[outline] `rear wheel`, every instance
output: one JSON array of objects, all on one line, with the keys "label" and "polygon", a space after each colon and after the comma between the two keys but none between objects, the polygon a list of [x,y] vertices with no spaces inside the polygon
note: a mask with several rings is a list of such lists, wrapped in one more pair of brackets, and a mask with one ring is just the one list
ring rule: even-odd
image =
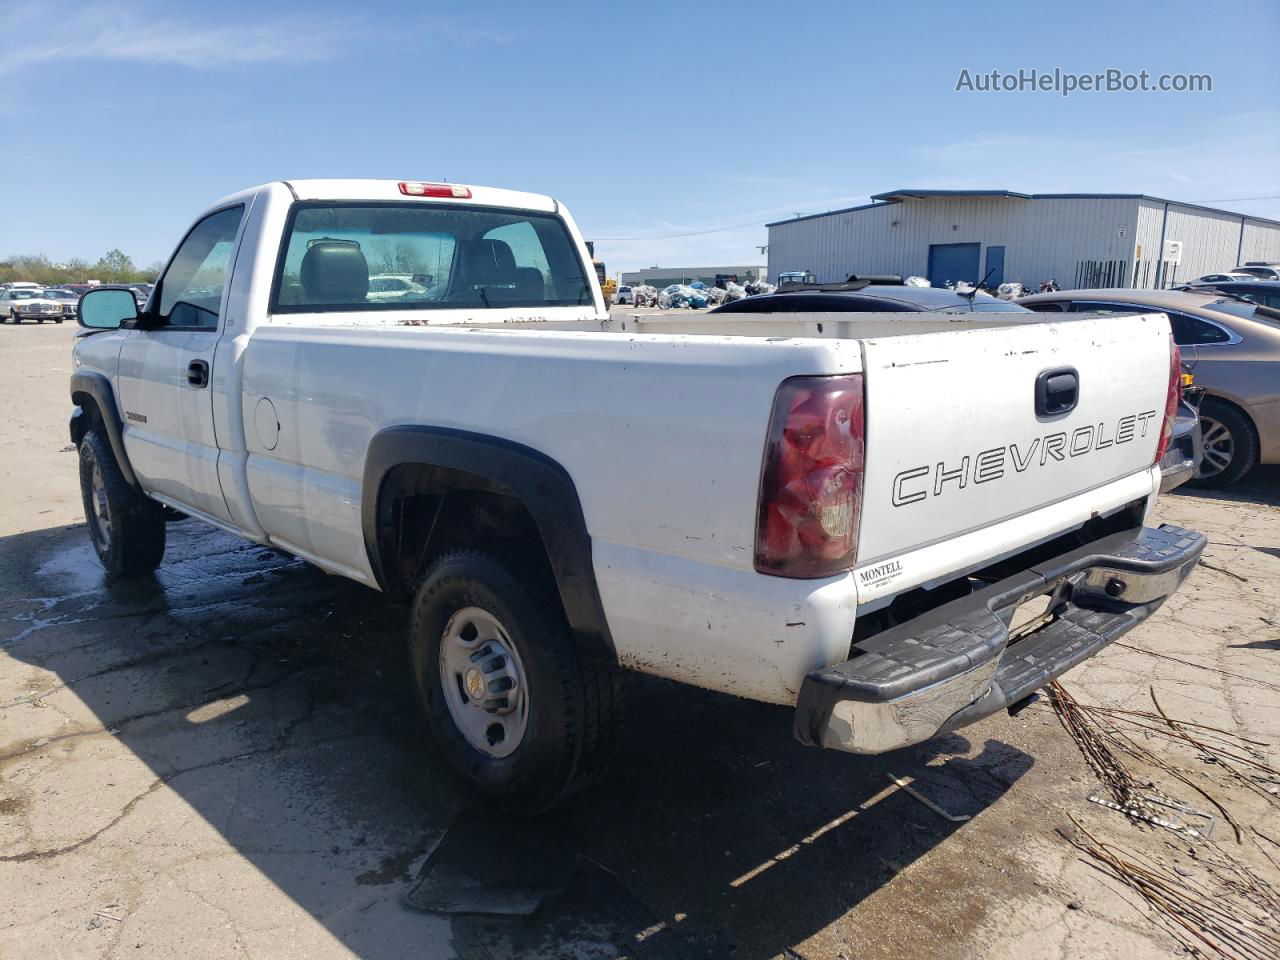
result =
[{"label": "rear wheel", "polygon": [[86,432],[79,445],[81,491],[91,540],[102,564],[112,577],[139,576],[153,572],[161,562],[165,546],[165,529],[163,507],[149,499],[125,480],[106,437],[95,428]]},{"label": "rear wheel", "polygon": [[1191,485],[1205,489],[1221,488],[1236,482],[1253,468],[1258,459],[1258,438],[1252,423],[1246,415],[1234,406],[1211,398],[1205,400],[1200,409],[1200,420],[1203,448],[1203,460]]},{"label": "rear wheel", "polygon": [[510,812],[528,816],[548,809],[599,777],[614,744],[619,709],[617,679],[612,669],[579,660],[553,581],[529,571],[534,565],[469,549],[446,554],[430,566],[416,592],[408,647],[416,690],[435,738],[452,767],[472,791]]}]

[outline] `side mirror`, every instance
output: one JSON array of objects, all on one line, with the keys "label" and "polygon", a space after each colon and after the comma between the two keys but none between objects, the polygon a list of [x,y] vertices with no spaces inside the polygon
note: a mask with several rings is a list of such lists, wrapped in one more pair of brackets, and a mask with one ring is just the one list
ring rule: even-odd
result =
[{"label": "side mirror", "polygon": [[136,321],[139,315],[137,303],[132,292],[124,289],[98,289],[88,291],[81,297],[77,305],[77,320],[81,326],[91,329],[118,329],[125,321]]}]

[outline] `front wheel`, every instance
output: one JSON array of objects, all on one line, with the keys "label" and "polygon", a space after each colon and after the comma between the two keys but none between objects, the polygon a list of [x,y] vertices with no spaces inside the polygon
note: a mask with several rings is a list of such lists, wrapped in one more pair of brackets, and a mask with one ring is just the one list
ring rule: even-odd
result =
[{"label": "front wheel", "polygon": [[1203,459],[1195,477],[1188,485],[1204,489],[1216,489],[1235,483],[1256,466],[1258,455],[1258,438],[1252,423],[1245,414],[1233,406],[1211,398],[1204,401],[1199,412],[1202,437]]},{"label": "front wheel", "polygon": [[107,437],[95,428],[85,433],[80,442],[80,480],[83,502],[91,540],[101,562],[111,577],[141,576],[152,572],[160,565],[165,546],[165,528],[163,508],[125,481]]},{"label": "front wheel", "polygon": [[479,551],[463,550],[447,554],[431,565],[416,590],[408,648],[416,691],[435,738],[449,762],[471,790],[509,812],[529,816],[549,809],[600,776],[615,740],[619,703],[616,675],[609,668],[580,660],[553,583],[516,559],[501,559]]}]

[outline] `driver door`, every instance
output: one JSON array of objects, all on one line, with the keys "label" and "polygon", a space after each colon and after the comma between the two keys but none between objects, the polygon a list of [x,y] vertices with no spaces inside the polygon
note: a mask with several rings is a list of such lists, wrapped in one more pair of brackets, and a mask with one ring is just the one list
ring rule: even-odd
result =
[{"label": "driver door", "polygon": [[221,312],[244,207],[236,206],[214,212],[197,223],[182,241],[148,303],[148,311],[124,340],[119,358],[118,388],[124,423],[124,442],[132,467],[146,489],[194,513],[227,522],[231,520],[217,476],[218,447],[214,429],[211,381],[215,346],[221,334]]}]

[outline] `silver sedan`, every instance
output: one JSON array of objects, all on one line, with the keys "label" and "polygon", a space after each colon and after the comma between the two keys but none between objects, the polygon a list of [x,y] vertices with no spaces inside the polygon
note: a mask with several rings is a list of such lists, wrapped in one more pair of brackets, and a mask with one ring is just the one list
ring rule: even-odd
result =
[{"label": "silver sedan", "polygon": [[1258,464],[1280,464],[1280,310],[1215,292],[1153,291],[1110,288],[1056,291],[1022,298],[1016,302],[1038,312],[1123,313],[1162,311],[1169,316],[1175,340],[1181,348],[1184,364],[1193,372],[1196,385],[1206,389],[1200,413],[1203,442],[1203,460],[1192,485],[1217,488],[1237,481]]}]

